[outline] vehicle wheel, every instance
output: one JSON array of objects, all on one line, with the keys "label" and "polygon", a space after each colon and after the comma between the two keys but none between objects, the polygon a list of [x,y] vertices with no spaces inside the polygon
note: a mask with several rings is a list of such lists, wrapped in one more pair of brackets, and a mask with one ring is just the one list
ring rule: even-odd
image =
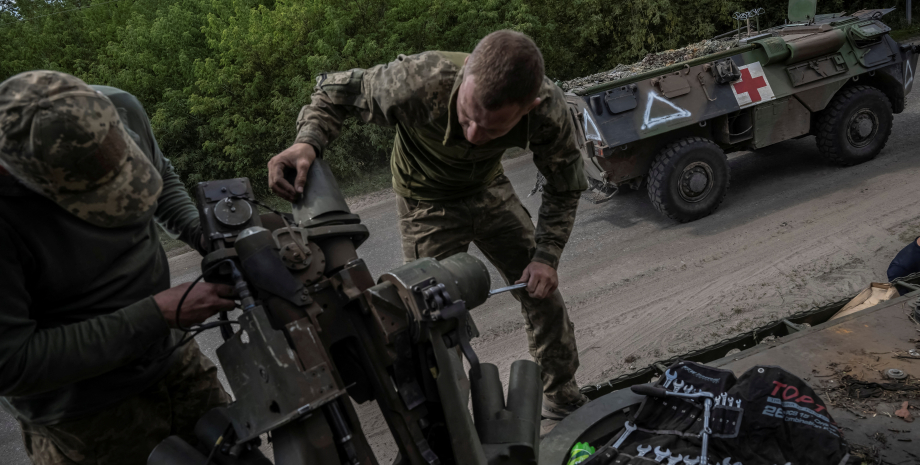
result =
[{"label": "vehicle wheel", "polygon": [[854,86],[842,90],[818,116],[816,138],[819,151],[830,162],[845,166],[855,165],[873,159],[885,145],[891,133],[893,118],[891,105],[887,97],[878,89],[866,86]]},{"label": "vehicle wheel", "polygon": [[730,173],[725,154],[720,147],[708,139],[696,137],[682,139],[667,146],[656,157],[649,173],[648,190],[649,197],[657,210],[672,219],[682,222],[694,221],[709,215],[720,205],[726,194],[729,184]]}]

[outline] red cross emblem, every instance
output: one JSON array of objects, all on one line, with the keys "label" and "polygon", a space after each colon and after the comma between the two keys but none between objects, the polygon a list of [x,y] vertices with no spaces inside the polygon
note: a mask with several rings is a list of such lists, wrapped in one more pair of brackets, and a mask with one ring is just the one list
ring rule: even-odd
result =
[{"label": "red cross emblem", "polygon": [[755,62],[750,64],[739,67],[741,78],[732,84],[732,89],[740,107],[744,107],[752,105],[768,100],[772,100],[775,96],[759,62]]},{"label": "red cross emblem", "polygon": [[764,77],[753,78],[749,69],[741,69],[741,79],[739,82],[732,84],[736,93],[748,93],[753,103],[762,100],[758,89],[768,86]]}]

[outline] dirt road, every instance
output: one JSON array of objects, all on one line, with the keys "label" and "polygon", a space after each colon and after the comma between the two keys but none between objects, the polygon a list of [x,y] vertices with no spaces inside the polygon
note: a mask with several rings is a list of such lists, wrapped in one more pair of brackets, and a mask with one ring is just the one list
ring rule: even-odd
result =
[{"label": "dirt road", "polygon": [[[813,137],[782,143],[759,152],[730,155],[731,187],[724,203],[714,215],[690,224],[677,224],[655,212],[643,191],[627,192],[600,206],[584,201],[580,204],[576,226],[559,269],[561,284],[577,334],[581,363],[577,378],[581,384],[596,383],[670,355],[690,351],[787,314],[840,299],[875,281],[886,281],[885,270],[897,251],[920,234],[920,203],[916,202],[920,176],[920,133],[920,96],[911,95],[905,113],[897,116],[890,143],[877,159],[856,167],[841,168],[828,165],[818,156]],[[472,311],[482,335],[473,344],[481,360],[496,363],[506,378],[512,360],[529,358],[519,306],[507,293]],[[362,200],[357,209],[372,235],[359,251],[375,276],[402,263],[392,195],[380,193]],[[537,172],[527,156],[506,162],[505,170],[530,212],[538,211],[539,196],[527,198]],[[361,407],[366,429],[384,464],[396,454],[382,420],[371,408]],[[198,257],[188,253],[170,259],[174,283],[189,281],[197,275]],[[201,344],[212,356],[218,334],[202,335]],[[0,456],[12,443],[0,442]],[[500,281],[493,269],[493,284],[497,287]]]}]

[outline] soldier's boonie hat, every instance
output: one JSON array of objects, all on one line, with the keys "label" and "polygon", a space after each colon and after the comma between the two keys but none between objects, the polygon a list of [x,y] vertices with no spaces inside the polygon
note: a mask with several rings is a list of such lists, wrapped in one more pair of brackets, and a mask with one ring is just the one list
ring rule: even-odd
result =
[{"label": "soldier's boonie hat", "polygon": [[148,158],[128,135],[113,103],[105,96],[74,76],[54,71],[30,71],[11,77],[0,84],[0,164],[23,184],[53,201],[74,215],[94,225],[111,228],[131,224],[155,208],[162,186],[162,179]]}]

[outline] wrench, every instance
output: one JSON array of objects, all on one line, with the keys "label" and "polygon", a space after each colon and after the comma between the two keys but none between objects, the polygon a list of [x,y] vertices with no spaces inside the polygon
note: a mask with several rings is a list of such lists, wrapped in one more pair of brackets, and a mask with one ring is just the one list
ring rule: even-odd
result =
[{"label": "wrench", "polygon": [[[731,458],[729,457],[725,459],[724,459],[722,463],[722,465],[731,465]],[[741,462],[735,462],[734,465],[742,465]]]},{"label": "wrench", "polygon": [[727,406],[729,406],[730,407],[734,405],[734,398],[732,397],[728,397],[728,402]]},{"label": "wrench", "polygon": [[665,377],[666,379],[663,385],[664,388],[668,388],[673,381],[677,378],[677,374],[676,372],[672,372],[672,370],[668,369],[665,373]]},{"label": "wrench", "polygon": [[698,456],[694,458],[684,458],[684,461],[685,465],[698,465],[700,462],[700,457]]},{"label": "wrench", "polygon": [[709,436],[713,433],[710,427],[711,411],[713,407],[711,398],[704,398],[704,411],[703,428],[700,434],[702,436],[701,461],[702,465],[708,465],[708,448]]},{"label": "wrench", "polygon": [[643,457],[652,450],[652,448],[649,444],[649,446],[643,446],[639,445],[641,446],[637,446],[638,455],[636,456],[640,457]]},{"label": "wrench", "polygon": [[525,288],[527,285],[527,283],[522,283],[495,289],[490,291],[488,295],[490,297],[494,295],[513,290],[518,289]]},{"label": "wrench", "polygon": [[660,446],[657,446],[654,451],[656,455],[656,462],[661,463],[662,463],[665,458],[670,457],[670,451],[669,449],[665,451],[661,452]]},{"label": "wrench", "polygon": [[737,408],[741,408],[741,400],[739,399],[737,400],[736,401],[736,406]]},{"label": "wrench", "polygon": [[[708,458],[708,450],[710,435],[712,435],[710,424],[714,395],[709,392],[703,391],[693,394],[689,394],[676,392],[672,392],[662,388],[648,385],[637,385],[630,388],[636,394],[661,398],[674,397],[695,398],[704,400],[703,413],[703,426],[702,430],[698,436],[702,439],[700,460],[702,465],[709,465]],[[659,447],[655,447],[656,456],[662,455],[658,462],[662,462],[663,458],[670,455],[669,451],[663,455]]]},{"label": "wrench", "polygon": [[681,392],[682,387],[686,384],[683,381],[677,380],[673,382],[673,392]]},{"label": "wrench", "polygon": [[688,384],[687,385],[683,387],[683,392],[686,393],[693,393],[694,391],[694,387]]},{"label": "wrench", "polygon": [[675,465],[682,461],[684,457],[680,454],[679,454],[675,457],[676,456],[671,456],[667,458],[668,462],[667,461],[667,465]]},{"label": "wrench", "polygon": [[720,396],[720,404],[724,406],[727,406],[727,397],[728,399],[727,393],[722,393]]},{"label": "wrench", "polygon": [[618,450],[624,441],[633,431],[637,430],[637,426],[627,421],[624,425],[625,431],[613,445],[612,447]]}]

